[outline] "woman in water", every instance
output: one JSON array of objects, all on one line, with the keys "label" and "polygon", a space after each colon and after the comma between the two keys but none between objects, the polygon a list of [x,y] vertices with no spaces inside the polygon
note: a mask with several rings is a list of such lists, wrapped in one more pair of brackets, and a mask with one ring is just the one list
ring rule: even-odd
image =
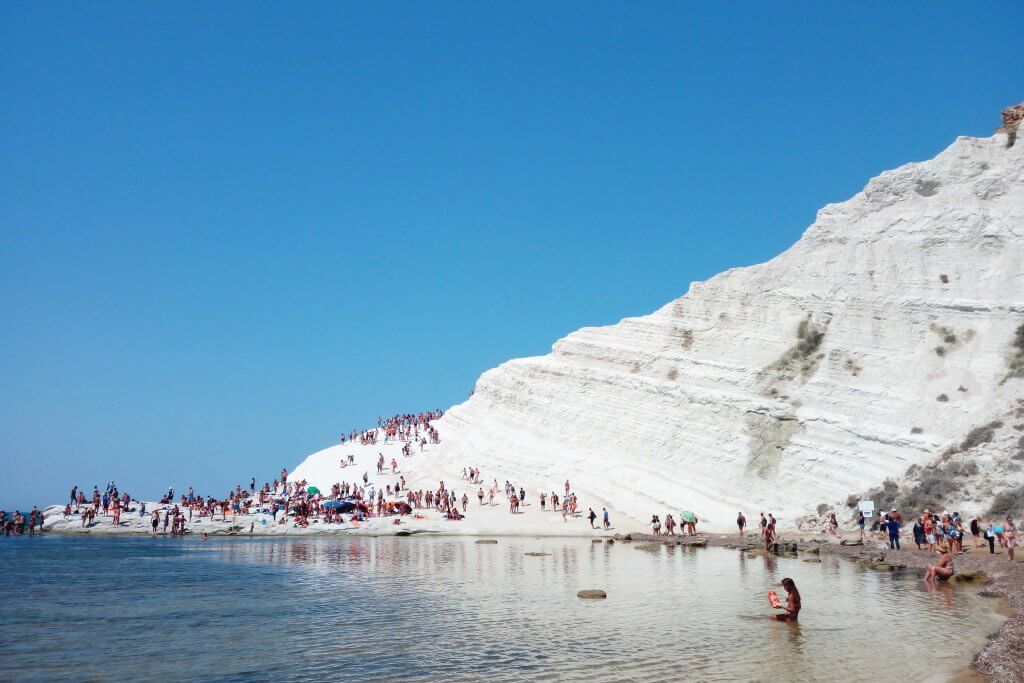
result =
[{"label": "woman in water", "polygon": [[924,577],[925,581],[933,581],[937,579],[946,581],[955,574],[955,570],[953,566],[950,552],[947,548],[943,550],[938,564],[929,566]]},{"label": "woman in water", "polygon": [[774,615],[774,618],[779,621],[797,621],[801,606],[801,599],[800,594],[794,582],[791,578],[784,578],[781,583],[787,592],[786,605],[780,605],[776,608],[785,610],[785,613]]}]

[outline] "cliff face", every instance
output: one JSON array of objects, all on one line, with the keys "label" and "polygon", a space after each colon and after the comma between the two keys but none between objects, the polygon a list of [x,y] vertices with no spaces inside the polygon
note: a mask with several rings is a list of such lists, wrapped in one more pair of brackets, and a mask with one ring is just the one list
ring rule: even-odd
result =
[{"label": "cliff face", "polygon": [[834,503],[928,462],[974,427],[1006,411],[1024,392],[1024,379],[1006,376],[1016,329],[1024,322],[1024,147],[1001,132],[989,139],[961,138],[934,159],[882,173],[849,201],[824,207],[796,245],[767,263],[728,271],[700,284],[654,313],[606,327],[584,328],[557,342],[547,356],[513,360],[483,374],[470,401],[453,408],[439,424],[444,439],[439,459],[454,471],[475,464],[488,476],[519,479],[548,487],[569,477],[587,505],[607,503],[637,520],[682,507],[695,510],[714,527],[730,526],[737,510],[771,512],[789,521],[825,502]]}]

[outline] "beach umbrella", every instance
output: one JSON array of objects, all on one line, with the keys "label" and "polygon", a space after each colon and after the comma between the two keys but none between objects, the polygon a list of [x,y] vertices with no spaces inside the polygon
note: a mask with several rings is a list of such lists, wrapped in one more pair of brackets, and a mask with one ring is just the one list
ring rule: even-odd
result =
[{"label": "beach umbrella", "polygon": [[680,512],[680,519],[685,522],[690,523],[696,523],[696,516],[693,512],[684,510]]},{"label": "beach umbrella", "polygon": [[316,494],[320,494],[321,492],[317,487],[313,486],[309,486],[308,488],[307,486],[307,494],[311,495]]}]

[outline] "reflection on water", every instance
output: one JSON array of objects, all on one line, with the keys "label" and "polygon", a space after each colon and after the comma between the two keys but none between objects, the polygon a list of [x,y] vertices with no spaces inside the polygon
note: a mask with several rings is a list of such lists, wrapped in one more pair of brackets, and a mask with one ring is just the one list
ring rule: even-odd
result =
[{"label": "reflection on water", "polygon": [[[661,548],[654,552],[575,539],[503,539],[491,546],[460,538],[189,539],[47,538],[0,543],[3,566],[18,577],[17,589],[5,595],[0,625],[0,678],[180,678],[201,676],[230,680],[357,677],[362,679],[529,680],[544,678],[597,681],[690,679],[695,680],[860,680],[897,674],[911,681],[963,669],[1000,621],[994,605],[965,588],[925,586],[915,572],[875,573],[834,557],[819,564],[772,557],[751,557],[725,549]],[[800,623],[770,622],[766,594],[786,575],[794,579],[803,593]],[[582,588],[603,588],[610,596],[605,601],[580,601],[575,593]],[[943,633],[942,646],[921,657],[922,644]]]}]

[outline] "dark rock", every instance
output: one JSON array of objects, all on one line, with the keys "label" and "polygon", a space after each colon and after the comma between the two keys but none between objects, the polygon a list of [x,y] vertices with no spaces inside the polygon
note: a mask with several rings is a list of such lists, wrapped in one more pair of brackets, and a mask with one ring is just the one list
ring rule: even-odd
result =
[{"label": "dark rock", "polygon": [[585,589],[587,590],[582,590],[577,593],[577,597],[581,599],[606,599],[607,595],[605,591],[598,589]]},{"label": "dark rock", "polygon": [[498,542],[497,540],[493,539],[480,539],[475,541],[476,544],[497,544]]}]

